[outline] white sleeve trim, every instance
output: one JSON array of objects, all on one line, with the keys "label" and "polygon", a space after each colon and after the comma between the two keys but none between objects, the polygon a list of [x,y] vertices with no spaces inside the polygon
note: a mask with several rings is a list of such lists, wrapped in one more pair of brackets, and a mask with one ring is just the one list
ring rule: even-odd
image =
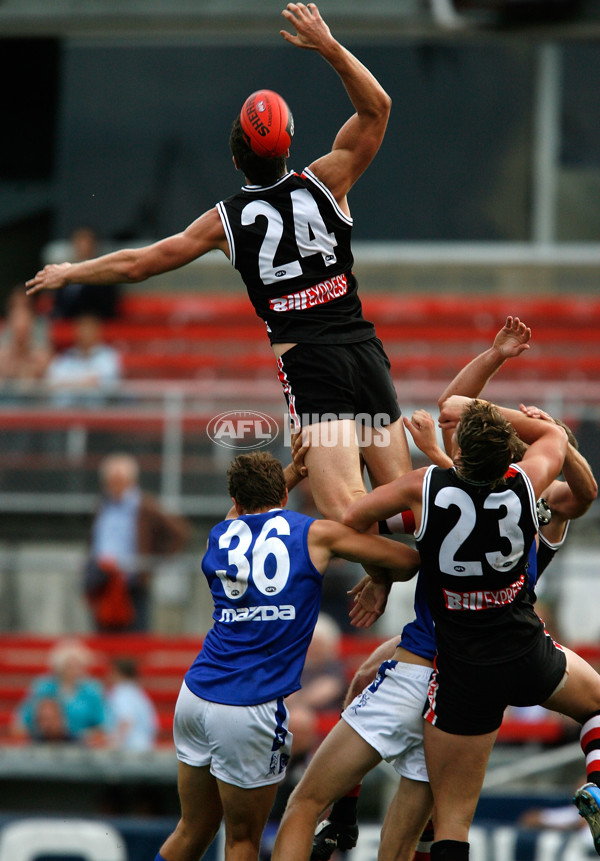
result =
[{"label": "white sleeve trim", "polygon": [[514,463],[510,466],[518,471],[523,477],[528,494],[531,513],[537,531],[539,532],[539,525],[537,511],[537,502],[533,487],[530,479],[526,472],[522,469],[518,463]]},{"label": "white sleeve trim", "polygon": [[570,521],[568,519],[565,523],[564,531],[561,539],[557,542],[551,542],[546,538],[541,530],[543,527],[540,528],[539,535],[539,540],[552,550],[556,551],[561,548],[566,538]]},{"label": "white sleeve trim", "polygon": [[318,179],[314,173],[307,167],[301,172],[305,177],[319,187],[322,192],[328,197],[332,205],[341,219],[347,224],[351,226],[353,225],[353,219],[343,212],[337,201],[328,187]]},{"label": "white sleeve trim", "polygon": [[223,201],[216,204],[216,207],[222,222],[229,248],[229,258],[231,263],[235,268],[235,246],[233,233]]},{"label": "white sleeve trim", "polygon": [[417,531],[415,531],[414,537],[417,542],[423,537],[427,524],[429,509],[428,501],[429,497],[429,487],[431,479],[431,475],[435,465],[432,464],[427,470],[423,480],[422,493],[422,503],[421,522]]}]

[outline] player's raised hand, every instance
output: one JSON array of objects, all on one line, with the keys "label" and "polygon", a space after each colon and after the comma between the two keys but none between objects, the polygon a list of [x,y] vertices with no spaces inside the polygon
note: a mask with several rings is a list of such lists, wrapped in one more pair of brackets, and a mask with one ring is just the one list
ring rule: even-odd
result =
[{"label": "player's raised hand", "polygon": [[66,275],[72,264],[70,263],[63,263],[61,264],[48,264],[31,279],[26,282],[27,294],[31,295],[45,289],[55,290],[64,287],[68,282]]},{"label": "player's raised hand", "polygon": [[282,14],[295,29],[297,34],[292,34],[285,30],[279,31],[285,40],[299,47],[307,49],[321,51],[334,41],[329,28],[322,18],[315,3],[304,4],[300,3],[288,3],[286,7],[282,10]]},{"label": "player's raised hand", "polygon": [[418,409],[412,415],[410,419],[404,417],[403,422],[405,427],[409,432],[418,448],[427,455],[432,448],[437,447],[437,437],[435,423],[434,419],[428,411],[424,409]]},{"label": "player's raised hand", "polygon": [[508,316],[505,324],[501,330],[497,333],[492,346],[500,353],[503,358],[513,358],[518,356],[523,352],[530,349],[531,329],[517,317]]},{"label": "player's raised hand", "polygon": [[472,398],[459,395],[452,395],[443,402],[440,412],[439,423],[440,428],[450,430],[456,427],[460,419],[461,414],[466,406],[472,402]]}]

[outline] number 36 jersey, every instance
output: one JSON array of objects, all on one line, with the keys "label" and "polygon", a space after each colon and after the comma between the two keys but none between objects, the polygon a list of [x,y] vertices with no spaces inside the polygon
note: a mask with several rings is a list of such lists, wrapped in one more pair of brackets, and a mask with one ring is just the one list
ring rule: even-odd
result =
[{"label": "number 36 jersey", "polygon": [[246,515],[219,523],[210,532],[207,550],[201,564],[214,600],[213,626],[205,638],[202,649],[185,676],[186,685],[195,694],[209,701],[234,705],[256,705],[287,695],[300,688],[300,677],[320,607],[322,576],[312,563],[308,552],[307,535],[313,519],[297,512],[281,509],[275,509],[265,513]]},{"label": "number 36 jersey", "polygon": [[535,494],[528,476],[517,464],[509,468],[502,484],[490,489],[489,485],[475,485],[460,479],[453,468],[432,467],[427,470],[423,485],[422,523],[415,537],[421,558],[428,599],[434,621],[438,651],[470,663],[495,663],[516,658],[533,646],[542,623],[534,612],[527,579],[528,556],[538,528]]},{"label": "number 36 jersey", "polygon": [[240,272],[257,315],[265,321],[271,342],[324,343],[348,343],[366,340],[375,334],[373,325],[364,319],[352,266],[351,238],[352,220],[341,210],[330,190],[306,167],[301,175],[291,171],[271,186],[245,186],[235,195],[216,204],[228,242],[231,263]]}]

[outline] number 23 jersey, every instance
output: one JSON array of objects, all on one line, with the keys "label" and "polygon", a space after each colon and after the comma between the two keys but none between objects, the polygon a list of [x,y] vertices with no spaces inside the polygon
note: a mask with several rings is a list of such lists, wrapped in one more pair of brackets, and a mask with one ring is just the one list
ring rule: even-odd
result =
[{"label": "number 23 jersey", "polygon": [[322,576],[310,559],[306,537],[314,518],[281,508],[264,513],[246,515],[219,523],[211,531],[202,564],[214,601],[213,626],[205,638],[202,649],[185,676],[186,685],[195,694],[209,701],[234,705],[256,705],[287,695],[300,688],[300,677],[320,607]]},{"label": "number 23 jersey", "polygon": [[306,167],[301,175],[291,171],[271,186],[245,186],[236,194],[216,205],[228,241],[231,263],[240,272],[257,315],[265,321],[271,343],[351,343],[369,339],[375,335],[374,325],[364,319],[356,281],[352,271],[351,232],[353,221],[342,211],[330,190]]},{"label": "number 23 jersey", "polygon": [[535,495],[530,480],[517,464],[508,469],[503,483],[491,489],[489,485],[476,485],[460,479],[453,468],[429,467],[424,478],[422,522],[415,536],[421,558],[428,599],[434,621],[438,651],[467,662],[479,664],[500,662],[516,658],[533,646],[543,624],[534,612],[527,579],[528,554],[538,529]]}]

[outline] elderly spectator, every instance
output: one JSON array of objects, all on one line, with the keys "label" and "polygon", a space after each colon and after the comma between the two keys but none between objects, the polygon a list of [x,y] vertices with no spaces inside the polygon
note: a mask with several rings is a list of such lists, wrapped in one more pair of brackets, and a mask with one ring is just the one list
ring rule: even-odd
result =
[{"label": "elderly spectator", "polygon": [[76,319],[74,326],[74,345],[64,352],[55,356],[49,364],[46,376],[46,380],[51,391],[53,403],[60,407],[83,406],[95,407],[100,405],[121,380],[121,364],[119,351],[103,342],[101,319],[90,314],[84,314]]},{"label": "elderly spectator", "polygon": [[100,467],[100,479],[103,491],[103,496],[92,526],[91,548],[86,570],[85,584],[98,631],[135,630],[148,630],[151,575],[154,563],[167,555],[181,552],[190,538],[191,526],[182,518],[165,512],[154,497],[142,491],[139,484],[139,464],[132,455],[116,453],[106,457]]},{"label": "elderly spectator", "polygon": [[25,699],[18,708],[13,726],[14,734],[26,734],[30,739],[35,740],[39,737],[39,728],[40,709],[44,709],[43,701],[54,700],[62,711],[65,724],[65,737],[93,746],[104,743],[107,726],[107,716],[106,701],[103,686],[89,674],[94,656],[84,643],[76,639],[65,639],[58,642],[51,651],[48,658],[49,672],[34,680]]}]

